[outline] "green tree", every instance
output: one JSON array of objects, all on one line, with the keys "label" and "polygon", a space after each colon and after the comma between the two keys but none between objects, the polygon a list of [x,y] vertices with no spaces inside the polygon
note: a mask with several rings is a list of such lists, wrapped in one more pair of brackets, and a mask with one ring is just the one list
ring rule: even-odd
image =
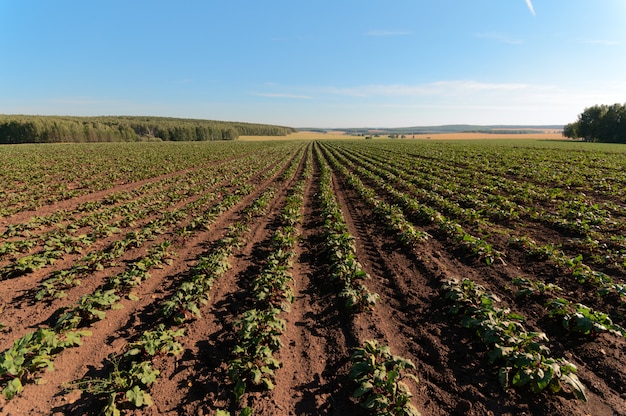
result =
[{"label": "green tree", "polygon": [[586,141],[598,142],[621,143],[626,143],[626,106],[618,103],[610,106],[606,105],[596,105],[587,108],[580,114],[576,122],[566,125],[563,133],[566,137],[577,138],[582,138]]},{"label": "green tree", "polygon": [[578,124],[579,123],[576,122],[565,125],[563,131],[563,136],[574,139],[578,139],[580,137],[578,131]]}]

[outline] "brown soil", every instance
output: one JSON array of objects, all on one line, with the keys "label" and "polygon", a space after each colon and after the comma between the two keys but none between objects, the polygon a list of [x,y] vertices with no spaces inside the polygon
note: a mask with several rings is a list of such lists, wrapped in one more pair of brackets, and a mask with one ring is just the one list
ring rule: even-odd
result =
[{"label": "brown soil", "polygon": [[[626,340],[607,333],[592,339],[580,339],[566,333],[559,324],[547,318],[541,299],[517,300],[508,289],[513,277],[532,274],[567,287],[569,299],[590,296],[549,265],[531,263],[522,253],[509,249],[506,264],[486,265],[465,256],[438,235],[410,251],[399,244],[339,174],[334,177],[334,188],[351,233],[356,238],[357,254],[365,271],[372,277],[365,284],[382,297],[373,310],[353,315],[345,310],[334,285],[327,280],[322,238],[322,216],[318,206],[319,168],[316,164],[312,178],[308,178],[296,260],[292,271],[296,296],[290,312],[282,315],[288,325],[278,357],[283,367],[276,372],[274,391],[251,391],[243,399],[255,409],[255,415],[366,415],[351,396],[356,386],[348,379],[351,351],[370,338],[390,346],[392,352],[414,361],[419,383],[411,386],[414,405],[425,415],[626,415]],[[246,242],[230,260],[232,268],[212,286],[210,301],[202,307],[202,317],[185,325],[184,352],[180,357],[159,357],[154,364],[162,373],[150,391],[155,405],[137,410],[125,409],[125,415],[212,415],[218,408],[234,410],[232,390],[226,367],[235,341],[232,324],[250,300],[250,278],[262,270],[280,210],[294,179],[281,184],[266,216],[259,217],[246,236]],[[26,385],[23,393],[9,402],[0,397],[0,414],[9,416],[28,415],[96,415],[104,402],[76,391],[64,391],[64,384],[84,377],[101,375],[110,367],[106,358],[163,320],[158,313],[161,302],[171,295],[201,254],[209,252],[230,225],[241,217],[241,211],[273,181],[256,178],[257,189],[237,206],[224,214],[207,230],[177,244],[174,264],[151,271],[151,277],[135,291],[140,301],[122,300],[123,309],[107,311],[106,319],[91,325],[92,336],[84,338],[84,345],[61,352],[55,361],[55,371],[42,374],[46,382]],[[501,297],[503,302],[526,317],[525,328],[547,332],[552,352],[575,363],[589,396],[587,404],[576,400],[571,392],[533,394],[525,389],[503,390],[498,380],[497,366],[489,363],[487,348],[468,330],[462,328],[439,293],[442,280],[469,277]],[[92,292],[106,277],[123,270],[123,262],[141,256],[144,251],[137,251],[120,260],[120,267],[93,276],[82,286],[71,291],[67,299],[36,303],[29,296],[46,273],[35,273],[11,279],[8,291],[3,290],[0,318],[10,329],[0,333],[0,346],[5,350],[22,334],[50,323],[57,309],[74,304],[83,294]],[[53,269],[66,267],[81,256],[74,256],[60,262]],[[90,198],[63,202],[62,207],[72,207]],[[89,195],[95,200],[115,191],[111,190]],[[25,212],[13,220],[25,221],[28,217]],[[44,207],[43,214],[62,206]],[[175,239],[168,233],[160,239]]]}]

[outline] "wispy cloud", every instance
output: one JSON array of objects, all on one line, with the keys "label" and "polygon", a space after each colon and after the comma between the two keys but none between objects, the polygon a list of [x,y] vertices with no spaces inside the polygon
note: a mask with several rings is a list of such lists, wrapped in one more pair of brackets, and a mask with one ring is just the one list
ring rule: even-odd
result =
[{"label": "wispy cloud", "polygon": [[533,15],[536,15],[534,7],[531,0],[525,0],[528,7],[530,11]]},{"label": "wispy cloud", "polygon": [[616,46],[621,44],[621,43],[617,41],[609,40],[595,39],[597,40],[588,40],[582,41],[586,44],[602,45],[607,46]]},{"label": "wispy cloud", "polygon": [[405,99],[418,98],[456,96],[465,96],[479,94],[486,94],[507,93],[534,88],[530,85],[523,83],[487,83],[470,80],[450,80],[410,85],[406,84],[372,84],[346,87],[342,86],[274,86],[267,89],[277,89],[277,92],[255,92],[255,96],[274,98],[281,98],[307,100],[317,100],[349,98],[376,99],[392,98]]},{"label": "wispy cloud", "polygon": [[312,98],[311,96],[295,94],[285,93],[255,93],[254,95],[262,97],[273,98],[283,98],[298,99],[302,99],[307,100]]},{"label": "wispy cloud", "polygon": [[319,93],[323,94],[356,97],[405,97],[428,96],[455,94],[466,94],[490,91],[505,91],[522,90],[528,88],[528,84],[516,83],[483,83],[475,81],[454,80],[452,81],[443,81],[413,85],[394,84],[388,85],[368,85],[342,88],[338,87],[323,87],[319,89]]},{"label": "wispy cloud", "polygon": [[413,33],[409,31],[397,30],[372,30],[365,33],[366,36],[382,37],[387,36],[407,36],[412,34]]},{"label": "wispy cloud", "polygon": [[489,32],[487,33],[478,33],[474,35],[477,38],[493,40],[499,42],[512,45],[520,45],[524,43],[523,40],[511,37],[505,34],[494,32]]}]

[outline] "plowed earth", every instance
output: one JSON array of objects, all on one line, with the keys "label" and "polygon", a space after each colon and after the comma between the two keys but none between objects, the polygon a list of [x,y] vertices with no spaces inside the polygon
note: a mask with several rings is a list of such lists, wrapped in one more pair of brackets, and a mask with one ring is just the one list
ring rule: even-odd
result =
[{"label": "plowed earth", "polygon": [[[320,164],[313,156],[313,174],[307,178],[299,240],[292,270],[295,299],[290,311],[280,315],[287,323],[278,357],[283,367],[276,371],[274,391],[248,391],[242,401],[253,408],[256,415],[350,415],[368,414],[350,397],[356,386],[348,377],[351,352],[369,338],[390,346],[392,352],[415,362],[419,383],[411,386],[414,405],[425,415],[626,415],[626,345],[624,339],[605,332],[592,339],[569,335],[556,320],[548,319],[541,299],[518,300],[507,289],[516,275],[532,275],[562,284],[569,300],[583,299],[589,296],[552,266],[532,262],[514,248],[506,247],[507,261],[489,266],[466,255],[433,228],[421,227],[433,237],[411,249],[402,246],[336,170],[333,179],[334,190],[350,232],[356,238],[357,257],[371,278],[364,284],[382,297],[372,310],[355,314],[346,310],[337,295],[339,289],[329,280],[322,235],[323,219],[318,201]],[[123,308],[106,311],[106,318],[89,326],[93,335],[83,338],[83,345],[61,351],[54,361],[54,371],[36,374],[45,381],[26,383],[24,391],[9,402],[0,397],[0,415],[95,415],[103,408],[104,400],[63,387],[74,380],[106,374],[111,364],[106,358],[165,320],[159,313],[160,304],[173,293],[202,253],[209,253],[231,224],[243,217],[242,210],[273,183],[279,186],[265,216],[256,217],[242,245],[230,259],[231,268],[213,285],[208,303],[201,308],[202,317],[186,323],[182,356],[159,356],[154,363],[161,375],[149,389],[154,405],[137,409],[123,406],[123,414],[146,415],[212,415],[220,408],[236,412],[227,367],[235,342],[232,324],[250,301],[251,279],[262,271],[286,196],[302,171],[307,152],[313,151],[313,143],[287,148],[279,170],[266,179],[261,176],[264,168],[251,178],[255,190],[204,230],[184,239],[169,229],[154,242],[172,241],[173,263],[150,271],[151,277],[135,290],[138,300],[122,299]],[[469,329],[462,328],[457,317],[452,316],[439,290],[443,280],[468,277],[481,284],[526,318],[525,327],[548,333],[551,352],[575,363],[590,400],[583,404],[569,391],[534,394],[524,388],[504,390],[498,380],[498,367],[488,361],[488,350]],[[155,212],[134,226],[87,247],[82,254],[69,255],[45,269],[3,280],[0,321],[7,327],[0,335],[0,348],[4,351],[24,333],[53,324],[60,312],[100,286],[105,278],[123,270],[124,263],[145,255],[145,248],[128,250],[115,266],[95,273],[78,286],[67,290],[67,298],[39,301],[33,298],[41,282],[55,270],[67,268],[90,251],[101,249],[160,214]],[[65,210],[88,200],[98,200],[121,189],[114,188],[63,202]],[[283,183],[276,180],[293,157],[297,157],[298,170]],[[535,224],[528,232],[547,238],[553,231]],[[7,226],[27,219],[30,215],[23,213],[3,220]],[[43,217],[59,210],[59,206],[47,206],[35,213]],[[122,186],[131,191],[147,181]]]}]

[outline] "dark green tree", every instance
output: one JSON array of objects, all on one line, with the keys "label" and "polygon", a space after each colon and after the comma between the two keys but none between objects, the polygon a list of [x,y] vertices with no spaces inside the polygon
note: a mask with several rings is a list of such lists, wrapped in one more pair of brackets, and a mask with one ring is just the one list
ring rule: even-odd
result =
[{"label": "dark green tree", "polygon": [[572,138],[581,138],[586,141],[612,143],[626,143],[626,106],[618,103],[611,105],[597,105],[587,108],[578,116],[578,120],[565,126],[563,132],[564,136]]}]

